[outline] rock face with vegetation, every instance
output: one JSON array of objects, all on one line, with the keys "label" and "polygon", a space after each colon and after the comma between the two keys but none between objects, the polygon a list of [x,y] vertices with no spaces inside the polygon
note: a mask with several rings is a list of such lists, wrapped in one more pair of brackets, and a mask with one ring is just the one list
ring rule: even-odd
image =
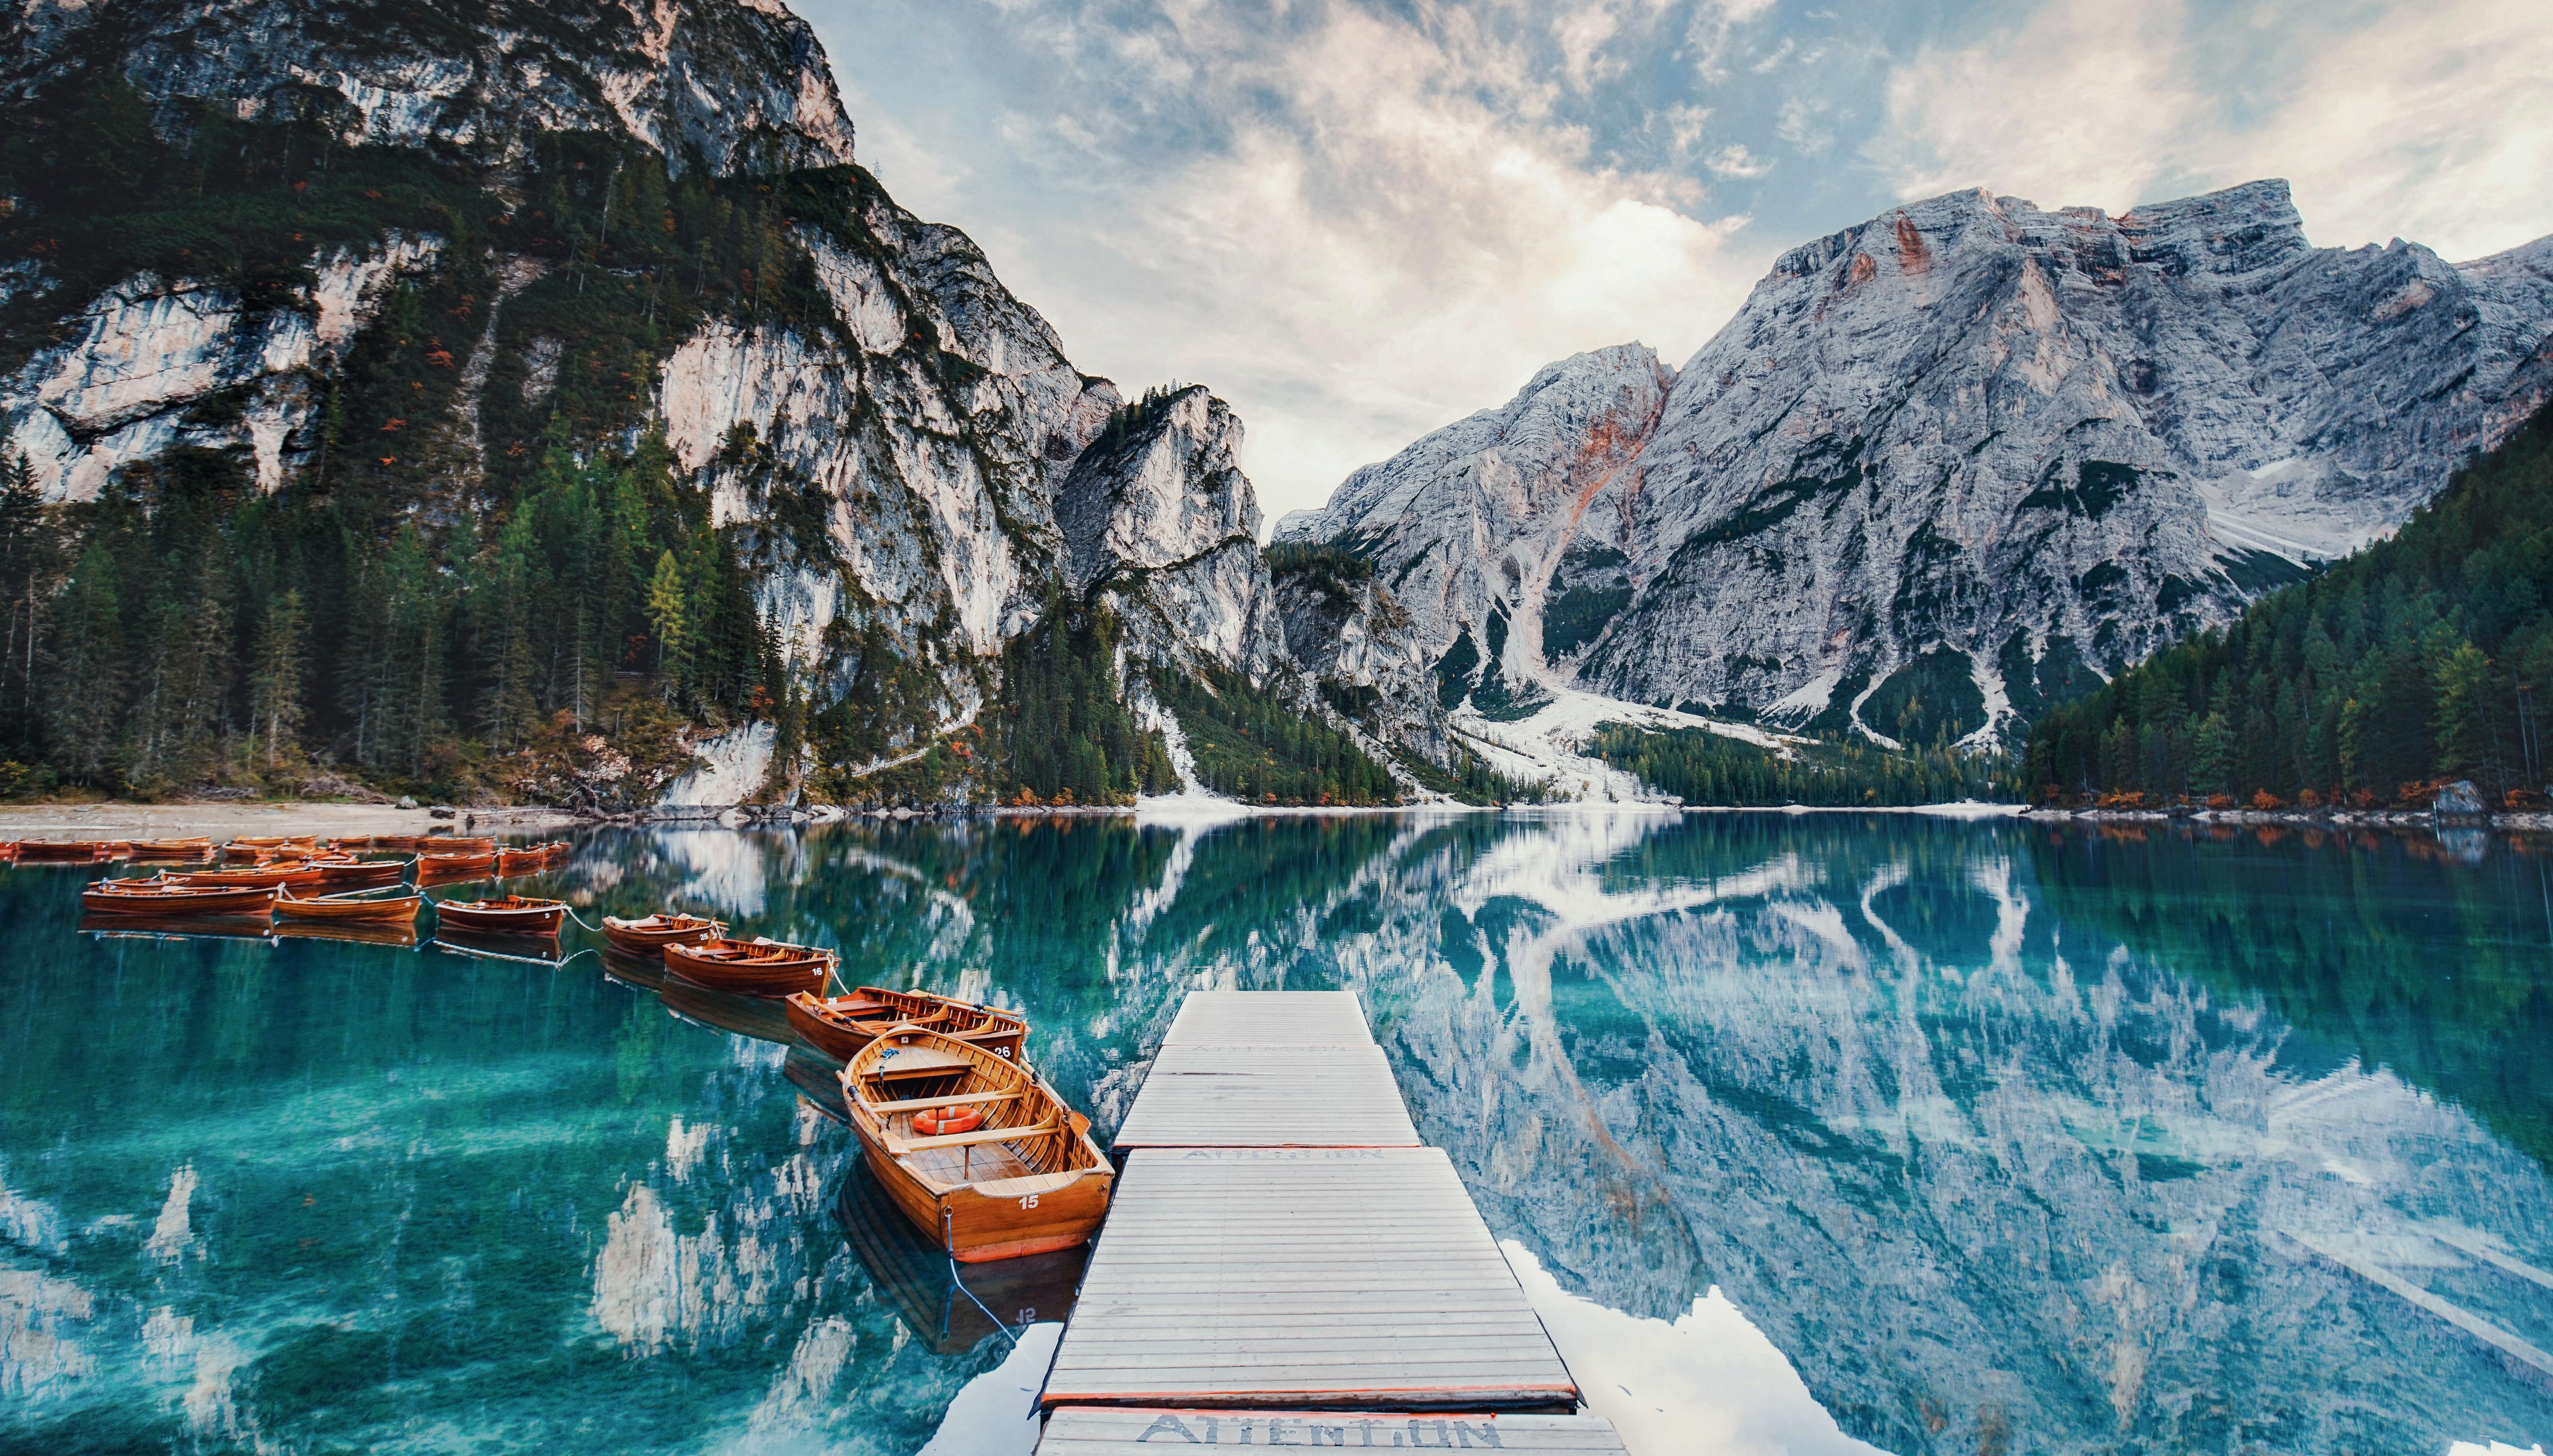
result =
[{"label": "rock face with vegetation", "polygon": [[1373,801],[1400,790],[1290,658],[1230,409],[1193,388],[1126,404],[1111,383],[1084,375],[966,236],[904,212],[853,160],[852,129],[810,29],[765,0],[405,6],[265,0],[227,5],[20,6],[0,21],[0,407],[11,473],[0,521],[0,589],[9,607],[0,731],[18,785],[168,793],[217,784],[286,790],[348,774],[390,788],[613,804],[737,791],[852,803],[1109,800],[1189,783],[1263,799]]},{"label": "rock face with vegetation", "polygon": [[1371,559],[1415,616],[1450,694],[1514,693],[1538,671],[1625,699],[1754,713],[1796,726],[1927,743],[2021,727],[2054,702],[2401,522],[2470,453],[2498,441],[2553,388],[2553,240],[2458,267],[2411,243],[2344,251],[2309,247],[2283,183],[2269,181],[2112,216],[1966,191],[1917,203],[1785,254],[1737,315],[1678,373],[1628,346],[1555,364],[1503,408],[1471,417],[1349,479],[1326,508],[1280,522],[1280,541],[1332,541]]},{"label": "rock face with vegetation", "polygon": [[2553,683],[2553,409],[2546,410],[2468,470],[2392,536],[2307,582],[2256,602],[2233,622],[2157,653],[2098,690],[2044,717],[2030,735],[2026,765],[2031,792],[2049,801],[2156,808],[2182,801],[2231,808],[2393,807],[2452,811],[2542,810],[2553,782],[2542,718]]}]

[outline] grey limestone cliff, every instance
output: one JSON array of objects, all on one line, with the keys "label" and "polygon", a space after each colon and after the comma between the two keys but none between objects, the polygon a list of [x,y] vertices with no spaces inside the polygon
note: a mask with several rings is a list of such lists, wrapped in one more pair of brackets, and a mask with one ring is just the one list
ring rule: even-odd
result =
[{"label": "grey limestone cliff", "polygon": [[2474,451],[2488,447],[2544,401],[2553,365],[2553,240],[2459,267],[2412,243],[2347,250],[2310,247],[2282,182],[2267,181],[2113,216],[1967,191],[1922,201],[1786,253],[1729,324],[1675,373],[1631,345],[1554,364],[1504,407],[1470,417],[1348,479],[1325,508],[1280,522],[1280,541],[1338,540],[1377,562],[1465,692],[1541,677],[1652,704],[1695,702],[1891,736],[1901,721],[1857,713],[1875,694],[1948,702],[1961,733],[2023,723],[2046,701],[2192,629],[2224,619],[2251,597],[2398,524]]}]

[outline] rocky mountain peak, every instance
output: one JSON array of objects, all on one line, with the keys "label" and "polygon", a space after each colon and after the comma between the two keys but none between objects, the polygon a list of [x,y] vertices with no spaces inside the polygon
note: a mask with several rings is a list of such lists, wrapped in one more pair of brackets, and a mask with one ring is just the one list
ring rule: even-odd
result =
[{"label": "rocky mountain peak", "polygon": [[1221,547],[1245,541],[1255,548],[1261,517],[1253,488],[1236,463],[1243,425],[1228,405],[1200,386],[1153,393],[1118,410],[1060,487],[1055,504],[1057,520],[1070,550],[1069,573],[1076,591],[1087,592],[1114,573],[1139,574],[1168,570]]},{"label": "rocky mountain peak", "polygon": [[1345,481],[1326,508],[1281,522],[1279,539],[1334,541],[1372,559],[1437,652],[1448,691],[1515,695],[1535,679],[1654,704],[1696,702],[1888,738],[1972,734],[2026,721],[2038,706],[2391,527],[2546,394],[2553,292],[2542,244],[2458,269],[2411,243],[2344,251],[2310,246],[2285,182],[2266,180],[2110,216],[1968,189],[1911,203],[1784,254],[1734,317],[1677,373],[1606,350],[1548,368],[1510,404],[1450,426]]},{"label": "rocky mountain peak", "polygon": [[21,0],[0,19],[0,103],[23,100],[109,66],[155,107],[165,131],[183,128],[190,103],[217,102],[243,119],[321,113],[346,144],[427,145],[482,162],[503,162],[539,132],[598,132],[627,136],[663,153],[674,171],[695,168],[722,174],[851,164],[854,134],[812,27],[771,0],[430,0],[394,7],[344,0],[130,0],[108,6],[69,0]]}]

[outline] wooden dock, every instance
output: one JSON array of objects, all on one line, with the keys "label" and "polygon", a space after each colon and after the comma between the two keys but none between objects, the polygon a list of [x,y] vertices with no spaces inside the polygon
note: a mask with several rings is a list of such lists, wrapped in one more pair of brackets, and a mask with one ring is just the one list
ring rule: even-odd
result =
[{"label": "wooden dock", "polygon": [[1623,1449],[1608,1421],[1575,1412],[1579,1391],[1445,1154],[1420,1144],[1389,1070],[1352,992],[1192,992],[1181,1006],[1114,1145],[1125,1167],[1039,1402],[1050,1413],[1041,1453],[1089,1456],[1162,1444],[1322,1444],[1610,1452]]}]

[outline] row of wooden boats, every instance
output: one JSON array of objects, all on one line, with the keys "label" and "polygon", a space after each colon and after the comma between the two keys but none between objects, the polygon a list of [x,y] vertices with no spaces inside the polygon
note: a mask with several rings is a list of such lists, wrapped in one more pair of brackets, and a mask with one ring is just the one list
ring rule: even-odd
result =
[{"label": "row of wooden boats", "polygon": [[[398,857],[365,857],[380,841],[334,841],[322,848],[315,837],[236,839],[215,853],[209,840],[142,841],[120,858],[145,859],[142,849],[192,851],[193,857],[146,877],[107,878],[91,882],[82,893],[82,907],[91,917],[252,917],[292,923],[412,926],[427,901],[422,892],[426,887],[500,873],[526,873],[563,863],[571,847],[564,841],[500,847],[492,840],[432,837],[433,849]],[[436,907],[440,926],[501,934],[557,935],[567,912],[563,902],[507,895],[475,900],[447,900]]]},{"label": "row of wooden boats", "polygon": [[242,837],[217,846],[208,839],[122,840],[0,840],[0,862],[89,864],[124,862],[175,865],[217,863],[251,869],[298,869],[322,864],[355,862],[358,853],[388,851],[407,853],[420,876],[507,876],[539,872],[564,863],[571,846],[560,840],[524,845],[501,845],[492,839],[433,836],[339,839],[322,844],[316,837]]},{"label": "row of wooden boats", "polygon": [[[864,985],[837,994],[838,956],[822,948],[729,936],[726,924],[707,917],[662,913],[638,918],[604,917],[600,929],[614,957],[661,966],[669,1008],[685,986],[714,999],[779,1004],[777,1030],[840,1065],[832,1079],[879,1195],[948,1258],[969,1264],[1057,1254],[1084,1246],[1105,1214],[1114,1172],[1078,1113],[1026,1064],[1027,1021],[1012,1012],[953,997]],[[92,842],[87,863],[170,854],[204,867],[94,881],[83,891],[83,909],[100,922],[148,925],[247,918],[343,934],[376,932],[412,945],[422,892],[440,868],[478,876],[539,867],[565,856],[565,844],[511,847],[435,836],[429,848],[282,838],[237,840],[215,851],[209,841]],[[507,895],[435,903],[439,937],[480,938],[496,954],[510,944],[558,937],[569,909],[562,901]],[[17,855],[38,842],[37,860],[71,852],[65,845],[22,840]],[[357,851],[396,847],[410,858],[367,858]]]},{"label": "row of wooden boats", "polygon": [[1028,1023],[1014,1012],[949,996],[861,985],[841,994],[825,994],[838,964],[831,951],[725,937],[723,925],[696,917],[660,915],[634,921],[606,917],[603,932],[621,961],[661,962],[666,978],[659,987],[670,1009],[684,1004],[679,987],[697,987],[741,1000],[781,1001],[787,1033],[841,1065],[834,1078],[845,1115],[882,1195],[947,1256],[965,1264],[1044,1255],[1081,1247],[1102,1221],[1114,1171],[1090,1134],[1088,1118],[1069,1107],[1025,1062]]}]

